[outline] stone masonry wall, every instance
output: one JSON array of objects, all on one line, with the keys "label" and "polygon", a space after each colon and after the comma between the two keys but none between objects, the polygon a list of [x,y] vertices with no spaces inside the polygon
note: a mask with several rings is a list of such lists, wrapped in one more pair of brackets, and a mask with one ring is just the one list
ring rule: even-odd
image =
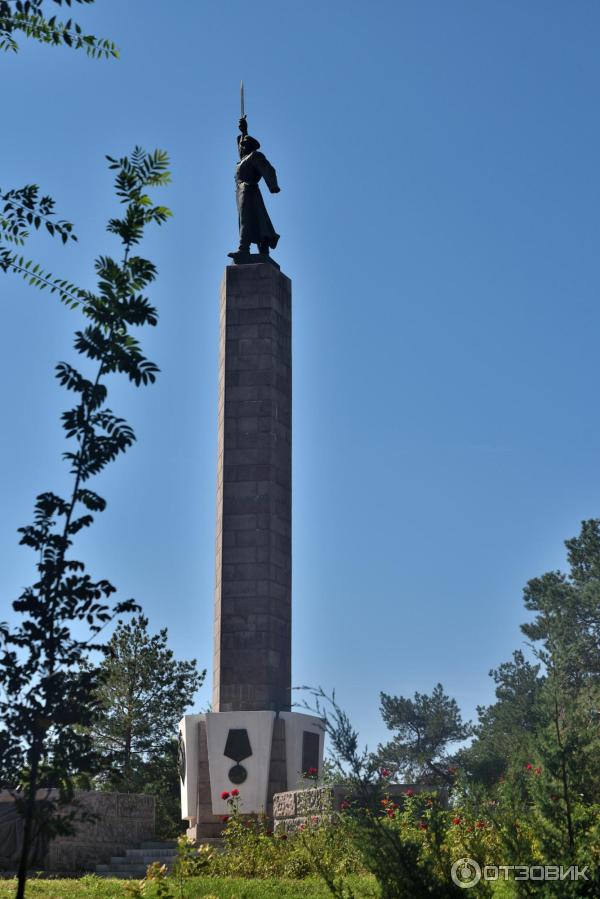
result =
[{"label": "stone masonry wall", "polygon": [[[77,791],[78,810],[84,810],[97,816],[93,821],[75,823],[75,835],[58,837],[50,843],[45,865],[46,870],[74,872],[84,870],[94,870],[95,864],[108,862],[111,856],[122,854],[128,849],[143,841],[152,840],[155,834],[155,796],[94,791]],[[9,793],[0,794],[0,801],[14,801]]]},{"label": "stone masonry wall", "polygon": [[[335,785],[336,786],[318,787],[294,791],[289,791],[276,794],[273,799],[274,830],[278,832],[292,832],[307,825],[330,821],[332,816],[342,810],[342,804],[351,799],[351,789],[345,786]],[[435,791],[436,787],[420,784],[394,784],[387,787],[386,794],[397,801],[401,800],[407,790],[411,789],[414,793]]]}]

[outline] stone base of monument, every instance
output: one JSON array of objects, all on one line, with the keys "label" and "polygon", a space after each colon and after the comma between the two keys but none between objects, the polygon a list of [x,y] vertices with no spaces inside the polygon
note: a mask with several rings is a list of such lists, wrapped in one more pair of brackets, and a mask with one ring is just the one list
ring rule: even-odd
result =
[{"label": "stone base of monument", "polygon": [[[350,803],[360,805],[360,801],[354,798],[350,787],[343,785],[333,785],[294,790],[275,794],[273,798],[273,808],[274,830],[279,833],[292,833],[300,829],[330,822]],[[409,783],[387,785],[385,795],[401,808],[406,796],[425,792],[436,793],[444,806],[447,802],[448,794],[445,788],[433,785]]]},{"label": "stone base of monument", "polygon": [[217,836],[223,831],[223,817],[231,813],[230,804],[221,796],[237,788],[239,809],[242,814],[264,814],[273,817],[273,794],[309,787],[322,772],[324,739],[324,721],[315,716],[294,712],[254,711],[236,711],[184,716],[179,725],[179,769],[181,790],[182,818],[189,822],[188,835],[193,840]]}]

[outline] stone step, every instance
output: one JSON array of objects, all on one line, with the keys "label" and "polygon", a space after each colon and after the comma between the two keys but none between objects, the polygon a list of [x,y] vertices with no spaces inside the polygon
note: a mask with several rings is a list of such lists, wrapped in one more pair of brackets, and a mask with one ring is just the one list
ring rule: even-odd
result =
[{"label": "stone step", "polygon": [[110,858],[110,866],[125,867],[145,865],[151,864],[158,861],[159,863],[170,864],[175,860],[175,856],[171,856],[158,859],[152,854],[144,854],[146,855],[132,856],[119,856]]},{"label": "stone step", "polygon": [[141,869],[136,869],[120,870],[116,869],[105,873],[101,873],[99,876],[118,879],[129,879],[142,880],[145,876],[146,872],[145,869],[139,868]]},{"label": "stone step", "polygon": [[177,841],[145,841],[140,843],[141,849],[173,849],[173,850],[177,848]]},{"label": "stone step", "polygon": [[[126,849],[125,855],[112,856],[109,863],[97,864],[95,869],[97,874],[102,877],[129,878],[141,879],[145,876],[148,866],[155,862],[166,865],[168,869],[172,868],[177,858],[176,849],[177,841],[145,841],[135,848]],[[223,848],[223,839],[213,837],[202,840],[202,844],[207,844],[217,849]]]}]

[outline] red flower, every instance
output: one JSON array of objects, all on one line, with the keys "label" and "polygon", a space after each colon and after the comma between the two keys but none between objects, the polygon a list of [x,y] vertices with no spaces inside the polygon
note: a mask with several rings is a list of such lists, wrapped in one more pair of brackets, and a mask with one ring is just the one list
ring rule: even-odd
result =
[{"label": "red flower", "polygon": [[476,823],[476,827],[479,829],[481,829],[485,828],[486,825],[484,821],[480,820],[479,819]]},{"label": "red flower", "polygon": [[418,826],[419,826],[419,829],[424,831],[425,830],[427,829],[427,825],[425,822],[421,821]]},{"label": "red flower", "polygon": [[350,807],[350,803],[347,801],[345,800],[341,802],[341,804],[340,808],[343,810],[345,810],[349,808]]},{"label": "red flower", "polygon": [[410,788],[405,791],[405,795],[410,798],[411,797],[414,795],[414,791]]},{"label": "red flower", "polygon": [[318,769],[315,767],[309,767],[306,773],[308,777],[316,777],[318,774]]},{"label": "red flower", "polygon": [[227,791],[223,791],[221,794],[221,798],[222,800],[226,800],[230,797],[230,793]]},{"label": "red flower", "polygon": [[470,825],[465,829],[469,832],[471,832],[473,831],[473,827]]},{"label": "red flower", "polygon": [[533,769],[533,765],[531,763],[527,763],[525,767],[527,771],[531,771]]},{"label": "red flower", "polygon": [[386,812],[386,813],[389,818],[394,819],[396,815],[394,808],[388,808]]},{"label": "red flower", "polygon": [[311,819],[311,823],[314,825],[318,824],[318,817],[314,816],[312,816]]},{"label": "red flower", "polygon": [[229,819],[229,816],[225,815],[221,817],[221,822],[223,823],[227,823]]},{"label": "red flower", "polygon": [[452,819],[452,824],[455,825],[460,825],[461,823],[461,817],[459,816],[457,816]]},{"label": "red flower", "polygon": [[305,824],[300,824],[299,826],[299,830],[303,831],[305,828]]},{"label": "red flower", "polygon": [[534,771],[535,775],[539,776],[541,774],[542,770],[541,766],[539,766],[534,769]]},{"label": "red flower", "polygon": [[380,772],[381,776],[385,778],[389,777],[391,773],[388,768],[383,767],[385,768],[381,768]]},{"label": "red flower", "polygon": [[240,796],[239,795],[239,790],[237,789],[233,789],[231,792],[231,796],[234,797]]}]

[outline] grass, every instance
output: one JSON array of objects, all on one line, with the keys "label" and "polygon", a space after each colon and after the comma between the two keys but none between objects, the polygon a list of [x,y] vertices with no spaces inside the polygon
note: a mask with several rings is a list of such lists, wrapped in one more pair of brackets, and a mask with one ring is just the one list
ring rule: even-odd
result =
[{"label": "grass", "polygon": [[[330,899],[331,895],[322,881],[311,878],[299,881],[278,879],[266,880],[251,880],[232,878],[198,877],[185,881],[183,899],[267,899]],[[128,881],[100,878],[89,875],[78,879],[32,879],[28,882],[27,897],[43,899],[126,899],[125,885]],[[358,899],[375,899],[380,895],[373,880],[368,877],[358,878],[348,878],[348,884],[352,886]],[[0,880],[0,899],[8,899],[15,894],[16,880]],[[172,882],[174,895],[179,896],[176,882]],[[150,899],[155,891],[148,890],[144,893]]]}]

